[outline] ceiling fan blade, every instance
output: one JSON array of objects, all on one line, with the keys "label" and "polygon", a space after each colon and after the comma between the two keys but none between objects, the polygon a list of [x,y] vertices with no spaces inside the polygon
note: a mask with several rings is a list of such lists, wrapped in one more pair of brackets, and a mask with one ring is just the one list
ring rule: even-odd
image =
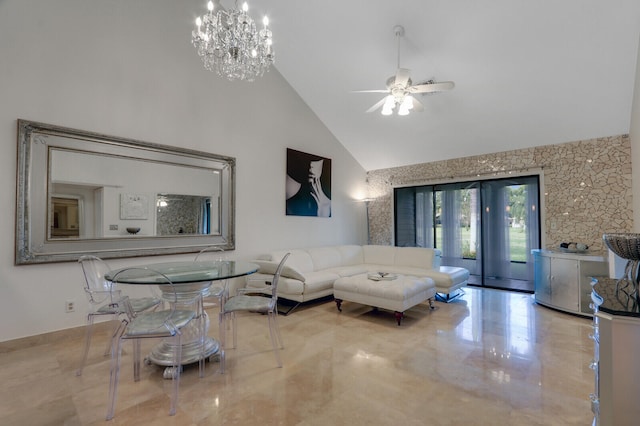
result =
[{"label": "ceiling fan blade", "polygon": [[380,89],[376,90],[365,90],[355,91],[351,91],[351,93],[389,93],[389,90],[387,89]]},{"label": "ceiling fan blade", "polygon": [[408,89],[412,93],[427,93],[444,91],[453,89],[455,85],[453,81],[445,81],[443,82],[431,83],[413,86]]},{"label": "ceiling fan blade", "polygon": [[386,97],[385,97],[371,107],[365,112],[369,113],[372,112],[383,106],[384,102],[385,104]]},{"label": "ceiling fan blade", "polygon": [[395,84],[398,85],[406,86],[408,82],[409,78],[410,72],[408,69],[398,68],[395,78]]},{"label": "ceiling fan blade", "polygon": [[420,112],[424,111],[424,107],[423,104],[414,97],[412,97],[413,103],[413,110],[419,112]]}]

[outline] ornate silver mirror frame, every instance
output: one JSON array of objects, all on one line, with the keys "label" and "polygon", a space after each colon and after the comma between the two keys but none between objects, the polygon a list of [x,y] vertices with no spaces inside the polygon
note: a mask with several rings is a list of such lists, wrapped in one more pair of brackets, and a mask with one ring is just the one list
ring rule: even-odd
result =
[{"label": "ornate silver mirror frame", "polygon": [[[18,148],[15,264],[24,264],[75,261],[83,254],[90,253],[105,258],[145,256],[196,252],[207,246],[216,245],[225,250],[235,250],[235,158],[186,149],[155,144],[24,120],[18,120]],[[171,216],[171,223],[159,223],[168,216],[159,211],[172,201],[199,203],[198,219]],[[78,198],[82,209],[60,209],[58,195],[61,191],[68,198]],[[79,210],[81,218],[60,217],[68,214],[77,215]],[[174,206],[173,211],[186,211]]]}]

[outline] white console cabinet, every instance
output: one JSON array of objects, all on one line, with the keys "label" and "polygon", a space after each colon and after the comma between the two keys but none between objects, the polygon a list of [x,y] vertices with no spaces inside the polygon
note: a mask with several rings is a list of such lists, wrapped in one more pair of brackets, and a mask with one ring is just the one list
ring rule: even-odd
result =
[{"label": "white console cabinet", "polygon": [[608,270],[607,257],[590,254],[569,253],[537,249],[532,251],[534,258],[534,272],[535,300],[540,304],[571,313],[592,317],[593,313],[590,308],[591,296],[591,276],[608,276]]}]

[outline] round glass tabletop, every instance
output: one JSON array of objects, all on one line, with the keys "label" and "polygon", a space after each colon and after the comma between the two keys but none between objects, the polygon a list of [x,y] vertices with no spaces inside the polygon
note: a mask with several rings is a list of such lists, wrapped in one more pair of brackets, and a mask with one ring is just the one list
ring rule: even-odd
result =
[{"label": "round glass tabletop", "polygon": [[[108,272],[105,276],[106,280],[130,284],[163,284],[168,277],[173,284],[189,283],[227,279],[251,274],[257,272],[259,266],[249,262],[222,260],[220,261],[191,261],[156,263],[117,269]],[[159,273],[167,277],[166,278],[158,274]]]}]

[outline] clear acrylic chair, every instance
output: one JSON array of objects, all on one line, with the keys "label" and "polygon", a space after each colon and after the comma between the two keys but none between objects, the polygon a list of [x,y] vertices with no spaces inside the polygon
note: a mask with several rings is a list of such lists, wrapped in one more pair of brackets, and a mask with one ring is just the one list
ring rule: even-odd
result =
[{"label": "clear acrylic chair", "polygon": [[[208,290],[208,294],[202,298],[202,310],[204,314],[204,309],[213,306],[219,306],[219,311],[218,316],[222,315],[222,308],[228,296],[227,280],[213,280]],[[194,259],[195,262],[202,261],[224,261],[224,249],[218,246],[208,246],[201,250]],[[220,372],[223,373],[222,367],[222,363],[220,363]]]},{"label": "clear acrylic chair", "polygon": [[[214,280],[208,290],[208,294],[204,299],[204,303],[203,307],[208,307],[206,305],[209,299],[215,299],[214,303],[220,307],[220,312],[222,312],[222,307],[227,298],[227,293],[226,280]],[[195,257],[194,261],[219,261],[223,260],[224,249],[218,246],[210,246],[201,250]]]},{"label": "clear acrylic chair", "polygon": [[[124,285],[125,277],[137,276],[143,276],[147,279],[152,278],[155,283],[163,286],[162,294],[164,299],[168,302],[167,309],[153,311],[135,312],[127,296],[123,296],[122,303],[127,313],[123,318],[113,338],[113,342],[111,346],[111,361],[108,409],[106,419],[110,420],[114,417],[122,354],[122,343],[126,340],[133,340],[133,365],[134,381],[140,381],[141,351],[141,339],[155,338],[171,339],[170,345],[172,352],[171,376],[173,383],[169,415],[175,415],[177,404],[181,371],[182,343],[182,329],[198,316],[196,310],[176,309],[179,302],[178,294],[175,286],[167,276],[161,273],[147,268],[133,267],[118,271],[113,278],[113,282],[119,285]],[[201,373],[203,368],[204,360],[200,360],[199,365]]]},{"label": "clear acrylic chair", "polygon": [[221,371],[224,372],[225,366],[225,355],[227,323],[230,320],[233,336],[233,349],[237,344],[237,335],[236,312],[243,312],[264,315],[267,317],[269,330],[271,341],[278,367],[282,367],[282,361],[280,356],[279,349],[283,349],[284,345],[277,322],[278,309],[277,308],[277,287],[281,272],[290,253],[286,253],[280,262],[270,284],[271,288],[270,294],[247,294],[256,292],[256,288],[241,288],[237,289],[237,295],[231,297],[224,303],[222,312],[220,317],[221,321],[220,325],[221,343],[220,355]]},{"label": "clear acrylic chair", "polygon": [[[89,302],[89,308],[85,333],[85,339],[82,359],[79,367],[76,371],[76,375],[80,376],[87,361],[93,330],[95,316],[111,316],[113,320],[117,320],[119,316],[125,313],[120,303],[123,293],[103,277],[111,269],[108,264],[97,256],[89,255],[82,255],[78,261],[81,266],[85,280],[84,289]],[[130,299],[130,303],[134,312],[140,312],[156,308],[161,302],[160,298],[151,293],[149,297]],[[104,353],[106,355],[110,354],[111,338],[110,338]],[[114,326],[113,333],[117,330],[118,324]]]}]

